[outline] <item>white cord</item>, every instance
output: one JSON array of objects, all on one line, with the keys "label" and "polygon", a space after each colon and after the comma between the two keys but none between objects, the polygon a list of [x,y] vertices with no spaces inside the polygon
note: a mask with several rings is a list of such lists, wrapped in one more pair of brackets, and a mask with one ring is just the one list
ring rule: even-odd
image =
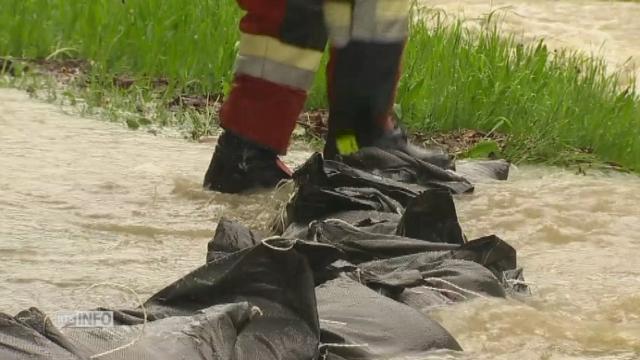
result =
[{"label": "white cord", "polygon": [[474,291],[463,288],[449,281],[439,278],[425,278],[424,280],[428,282],[431,281],[439,282],[452,287],[455,289],[467,294],[468,294],[485,299],[488,299],[488,297],[484,295]]}]

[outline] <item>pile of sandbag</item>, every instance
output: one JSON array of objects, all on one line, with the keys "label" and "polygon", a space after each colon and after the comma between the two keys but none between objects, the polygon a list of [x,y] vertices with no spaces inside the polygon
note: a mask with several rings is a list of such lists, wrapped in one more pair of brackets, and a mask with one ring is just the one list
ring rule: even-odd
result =
[{"label": "pile of sandbag", "polygon": [[436,349],[461,350],[459,344],[444,328],[426,315],[424,310],[478,297],[504,297],[513,292],[527,293],[513,248],[494,235],[469,241],[461,230],[452,195],[474,191],[470,179],[506,179],[509,165],[502,161],[475,162],[459,165],[456,172],[395,153],[366,148],[338,162],[325,160],[317,153],[294,174],[296,192],[275,222],[273,234],[263,235],[227,219],[221,219],[208,249],[206,264],[151,297],[140,309],[115,311],[116,326],[104,328],[57,327],[40,310],[30,309],[13,317],[0,313],[0,359],[88,359],[97,354],[103,359],[235,359],[239,360],[362,359],[388,359],[423,354]]}]

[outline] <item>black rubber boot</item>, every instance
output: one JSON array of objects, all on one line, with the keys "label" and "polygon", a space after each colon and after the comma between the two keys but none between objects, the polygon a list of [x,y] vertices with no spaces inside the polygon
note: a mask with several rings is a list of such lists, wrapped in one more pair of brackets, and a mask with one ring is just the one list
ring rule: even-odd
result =
[{"label": "black rubber boot", "polygon": [[432,164],[444,169],[455,169],[454,161],[452,157],[444,151],[438,149],[428,150],[409,143],[405,130],[400,127],[396,127],[393,131],[386,133],[374,141],[373,146],[384,149],[392,149],[400,151],[407,154],[412,157]]},{"label": "black rubber boot", "polygon": [[[357,144],[350,148],[376,147],[385,150],[394,150],[402,152],[412,157],[440,167],[440,168],[454,170],[454,163],[453,158],[444,151],[438,149],[428,150],[414,145],[409,142],[405,131],[401,127],[397,127],[393,130],[377,136],[368,136],[369,139],[374,138],[374,140],[367,141],[367,136],[357,133]],[[341,156],[346,155],[339,152],[337,145],[337,136],[333,135],[330,130],[328,135],[323,154],[326,159],[339,160]]]},{"label": "black rubber boot", "polygon": [[245,140],[229,132],[225,131],[219,138],[208,169],[205,176],[203,185],[205,189],[225,193],[237,193],[264,188],[274,188],[280,181],[291,178],[291,171],[279,160],[277,153]]}]

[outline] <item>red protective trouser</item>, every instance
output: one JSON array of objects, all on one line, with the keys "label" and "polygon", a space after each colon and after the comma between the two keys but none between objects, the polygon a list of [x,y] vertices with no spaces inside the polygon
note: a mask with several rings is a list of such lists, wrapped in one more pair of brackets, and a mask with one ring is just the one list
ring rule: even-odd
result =
[{"label": "red protective trouser", "polygon": [[287,149],[290,137],[303,106],[317,70],[328,38],[331,43],[331,56],[327,72],[330,110],[329,135],[334,136],[344,131],[356,133],[359,143],[364,145],[394,125],[390,113],[394,100],[401,58],[407,34],[409,0],[238,0],[241,7],[247,12],[239,24],[242,34],[233,87],[221,110],[221,124],[223,128],[251,141],[283,154]]}]

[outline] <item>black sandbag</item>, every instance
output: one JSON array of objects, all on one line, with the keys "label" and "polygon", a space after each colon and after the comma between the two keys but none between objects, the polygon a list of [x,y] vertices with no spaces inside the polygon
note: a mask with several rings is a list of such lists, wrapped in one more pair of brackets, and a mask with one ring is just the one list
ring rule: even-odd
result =
[{"label": "black sandbag", "polygon": [[[443,148],[435,146],[429,146],[429,147],[420,149],[419,159],[426,162],[437,166],[441,168],[455,170],[455,166],[454,157],[448,154],[448,152]],[[403,130],[403,136],[386,136],[376,142],[376,147],[384,149],[400,149],[406,146],[407,137]]]},{"label": "black sandbag", "polygon": [[506,289],[511,293],[528,294],[529,290],[524,281],[521,269],[517,268],[515,251],[512,247],[496,236],[488,236],[468,242],[454,249],[446,251],[431,251],[384,259],[365,262],[358,264],[363,281],[372,287],[379,286],[388,286],[405,289],[425,284],[426,279],[430,279],[429,287],[434,287],[451,290],[452,286],[457,286],[462,288],[459,292],[466,290],[469,295],[475,292],[485,295],[504,298]]},{"label": "black sandbag", "polygon": [[313,269],[326,267],[339,256],[335,248],[321,244],[315,244],[276,238],[271,238],[262,241],[259,245],[237,251],[199,268],[156,294],[148,300],[145,306],[153,309],[158,307],[193,311],[212,305],[242,301],[249,299],[261,299],[287,307],[300,316],[313,328],[312,312],[313,299],[308,290],[313,288]]},{"label": "black sandbag", "polygon": [[[143,324],[143,319],[139,318],[136,325],[117,325],[113,327],[97,328],[78,328],[70,327],[56,328],[48,316],[34,308],[24,311],[12,318],[4,314],[0,314],[0,358],[4,360],[20,359],[65,360],[87,360],[92,356],[105,353],[121,347],[122,349],[100,357],[102,359],[141,359],[170,360],[183,358],[207,360],[228,359],[234,358],[236,336],[255,313],[247,302],[239,304],[227,304],[204,309],[188,316],[175,316],[153,321]],[[257,359],[249,357],[238,358]]]},{"label": "black sandbag", "polygon": [[368,211],[346,211],[333,214],[329,217],[332,219],[340,219],[354,226],[363,231],[376,234],[383,234],[392,235],[397,232],[397,228],[401,218],[401,215],[396,213]]},{"label": "black sandbag", "polygon": [[223,218],[224,222],[221,221],[216,230],[214,237],[208,244],[208,248],[207,259],[214,259],[209,262],[223,258],[241,250],[245,250],[263,244],[271,244],[269,243],[283,244],[288,243],[295,244],[297,250],[306,255],[306,258],[313,271],[321,271],[329,264],[339,257],[339,250],[335,247],[317,242],[310,243],[303,241],[306,237],[308,230],[308,225],[305,229],[304,236],[294,237],[261,237],[260,233],[253,231],[241,223]]},{"label": "black sandbag", "polygon": [[[314,268],[324,268],[336,258],[337,253],[334,248],[320,244],[311,244],[280,239],[268,239],[255,246],[235,252],[204,265],[151,297],[144,305],[149,322],[143,325],[143,311],[118,312],[118,317],[133,325],[121,325],[111,328],[63,328],[62,332],[42,334],[26,322],[2,315],[0,319],[6,326],[0,329],[0,359],[22,358],[21,354],[43,359],[54,353],[60,359],[83,359],[90,355],[121,346],[137,338],[144,327],[143,336],[132,345],[112,355],[116,358],[130,358],[166,360],[179,358],[198,359],[244,359],[248,360],[269,359],[315,359],[318,354],[320,335],[315,296]],[[29,344],[28,339],[42,338],[36,344]]]},{"label": "black sandbag", "polygon": [[324,160],[320,154],[316,153],[295,172],[293,176],[296,185],[313,184],[317,186],[336,188],[334,187],[376,188],[386,195],[390,197],[404,205],[417,194],[426,189],[426,187],[418,184],[403,183],[392,179],[379,176],[373,174],[350,166],[341,162],[329,160]]},{"label": "black sandbag", "polygon": [[498,237],[494,235],[473,240],[444,251],[440,251],[416,252],[405,256],[384,258],[362,264],[360,266],[376,273],[387,273],[404,269],[417,269],[438,260],[447,259],[455,259],[471,261],[475,262],[483,266],[492,271],[497,278],[501,278],[504,271],[512,271],[518,269],[515,249]]},{"label": "black sandbag", "polygon": [[412,269],[418,269],[435,261],[445,259],[455,259],[472,261],[482,265],[493,272],[497,278],[501,278],[503,272],[517,270],[516,252],[511,246],[495,235],[493,235],[473,240],[461,245],[453,246],[453,248],[445,251],[432,251],[409,254],[405,256],[384,258],[379,260],[372,261],[359,265],[362,267],[380,274],[392,272],[397,270]]},{"label": "black sandbag", "polygon": [[486,296],[503,298],[507,296],[504,288],[500,282],[490,270],[475,262],[463,260],[445,259],[435,263],[429,271],[423,271],[421,274],[428,287],[448,290],[444,294],[456,294],[464,300],[478,296]]},{"label": "black sandbag", "polygon": [[315,154],[293,174],[297,189],[291,201],[287,204],[283,223],[277,222],[280,229],[276,229],[276,233],[282,233],[288,225],[295,222],[306,223],[326,217],[334,213],[353,210],[365,210],[400,213],[404,205],[426,188],[416,185],[408,185],[374,176],[333,161],[323,161],[321,154]]},{"label": "black sandbag", "polygon": [[421,286],[454,290],[458,288],[466,295],[477,293],[495,297],[505,297],[506,293],[500,282],[491,271],[479,264],[471,261],[450,259],[442,259],[418,266],[412,266],[385,273],[378,273],[372,277],[371,267],[366,264],[361,264],[362,272],[360,276],[367,285],[377,284],[400,288],[410,288]]},{"label": "black sandbag", "polygon": [[356,264],[375,259],[382,259],[410,254],[438,251],[452,250],[457,249],[459,245],[443,243],[438,243],[392,235],[376,234],[363,231],[341,220],[335,219],[329,219],[324,221],[317,221],[310,224],[306,240],[327,244],[334,246],[343,252],[348,260]]},{"label": "black sandbag", "polygon": [[442,189],[431,189],[424,192],[409,202],[403,214],[396,233],[401,236],[438,243],[463,244],[465,239],[458,221],[454,202],[450,192]]},{"label": "black sandbag", "polygon": [[256,232],[237,222],[235,222],[223,217],[218,223],[213,239],[208,243],[207,252],[207,262],[209,262],[233,252],[258,245],[265,236]]},{"label": "black sandbag", "polygon": [[[350,211],[343,211],[318,219],[319,220],[336,219],[344,221],[353,226],[363,231],[376,234],[395,235],[402,215],[396,213],[365,210],[352,210]],[[282,234],[282,237],[292,239],[304,239],[307,235],[309,227],[309,223],[291,223]]]},{"label": "black sandbag", "polygon": [[451,171],[413,157],[401,151],[390,149],[383,149],[376,147],[365,147],[354,153],[342,158],[345,164],[357,169],[363,170],[382,177],[410,184],[418,184],[430,188],[442,188],[447,189],[455,193],[464,193],[473,191],[473,185],[465,178]]},{"label": "black sandbag", "polygon": [[316,294],[318,305],[318,312],[322,329],[321,337],[324,351],[345,359],[388,359],[397,355],[408,356],[422,354],[435,349],[444,349],[461,350],[460,346],[455,340],[441,325],[415,310],[407,306],[385,297],[362,285],[346,277],[342,276],[317,287]]},{"label": "black sandbag", "polygon": [[288,226],[282,231],[282,226],[283,226],[282,222],[278,221],[278,224],[271,229],[273,233],[284,238],[291,239],[302,239],[306,238],[306,235],[308,231],[308,223],[293,222],[286,225]]},{"label": "black sandbag", "polygon": [[335,249],[319,244],[310,244],[279,239],[270,239],[262,244],[236,252],[200,268],[159,292],[145,303],[146,308],[157,315],[175,316],[222,304],[246,302],[257,309],[260,314],[238,331],[233,359],[313,359],[318,354],[319,330],[314,292],[313,268],[323,268],[335,259]]},{"label": "black sandbag", "polygon": [[284,219],[284,227],[282,231],[292,222],[307,223],[341,211],[358,210],[366,210],[397,213],[402,212],[402,204],[417,195],[419,189],[413,190],[404,187],[400,184],[388,183],[383,180],[371,179],[366,186],[359,186],[358,181],[335,181],[335,175],[339,173],[337,169],[327,166],[330,162],[323,160],[320,154],[314,154],[307,162],[294,173],[294,178],[297,188],[296,193],[286,206],[286,215]]},{"label": "black sandbag", "polygon": [[[83,354],[92,355],[101,354],[122,347],[122,349],[98,358],[102,359],[152,359],[159,360],[182,359],[214,360],[223,359],[261,359],[253,355],[246,355],[243,349],[239,349],[235,344],[242,336],[243,329],[251,324],[260,315],[254,307],[246,302],[212,306],[187,315],[171,316],[151,321],[145,324],[125,325],[103,328],[63,328],[65,335],[82,349]],[[274,359],[270,354],[263,358]]]},{"label": "black sandbag", "polygon": [[453,294],[438,288],[430,288],[423,286],[419,287],[407,288],[394,297],[394,299],[412,308],[422,312],[426,312],[432,310],[432,309],[454,304],[463,298],[457,294]]},{"label": "black sandbag", "polygon": [[400,213],[402,210],[402,206],[394,200],[383,194],[379,190],[372,188],[352,188],[348,187],[328,188],[321,188],[307,185],[302,187],[292,201],[287,209],[287,220],[304,223],[328,216],[337,212],[345,210],[366,210],[384,212]]},{"label": "black sandbag", "polygon": [[468,160],[458,161],[456,164],[456,173],[473,182],[479,182],[489,180],[498,180],[503,181],[509,179],[510,163],[505,160],[500,159],[498,160]]},{"label": "black sandbag", "polygon": [[6,360],[23,359],[48,360],[54,359],[67,360],[80,360],[87,357],[58,330],[47,316],[36,308],[31,308],[20,313],[13,317],[0,312],[0,359]]},{"label": "black sandbag", "polygon": [[[443,188],[454,193],[472,191],[473,186],[465,180],[454,175],[450,172],[445,172],[447,176],[452,177],[452,186],[435,186],[431,183],[425,181],[428,186],[412,183],[403,183],[390,178],[375,175],[335,161],[323,160],[321,154],[315,154],[293,174],[297,189],[296,193],[286,208],[286,215],[283,222],[278,224],[274,232],[281,235],[291,223],[297,223],[304,224],[312,221],[329,217],[333,214],[346,211],[371,211],[399,213],[415,198],[427,190]],[[398,173],[405,171],[399,168]],[[388,171],[395,171],[392,167]]]},{"label": "black sandbag", "polygon": [[460,259],[473,261],[482,265],[490,270],[499,278],[503,277],[503,272],[517,269],[517,254],[515,249],[510,245],[500,238],[494,235],[490,235],[473,240],[463,244],[460,248],[453,251],[448,254],[452,259]]}]

